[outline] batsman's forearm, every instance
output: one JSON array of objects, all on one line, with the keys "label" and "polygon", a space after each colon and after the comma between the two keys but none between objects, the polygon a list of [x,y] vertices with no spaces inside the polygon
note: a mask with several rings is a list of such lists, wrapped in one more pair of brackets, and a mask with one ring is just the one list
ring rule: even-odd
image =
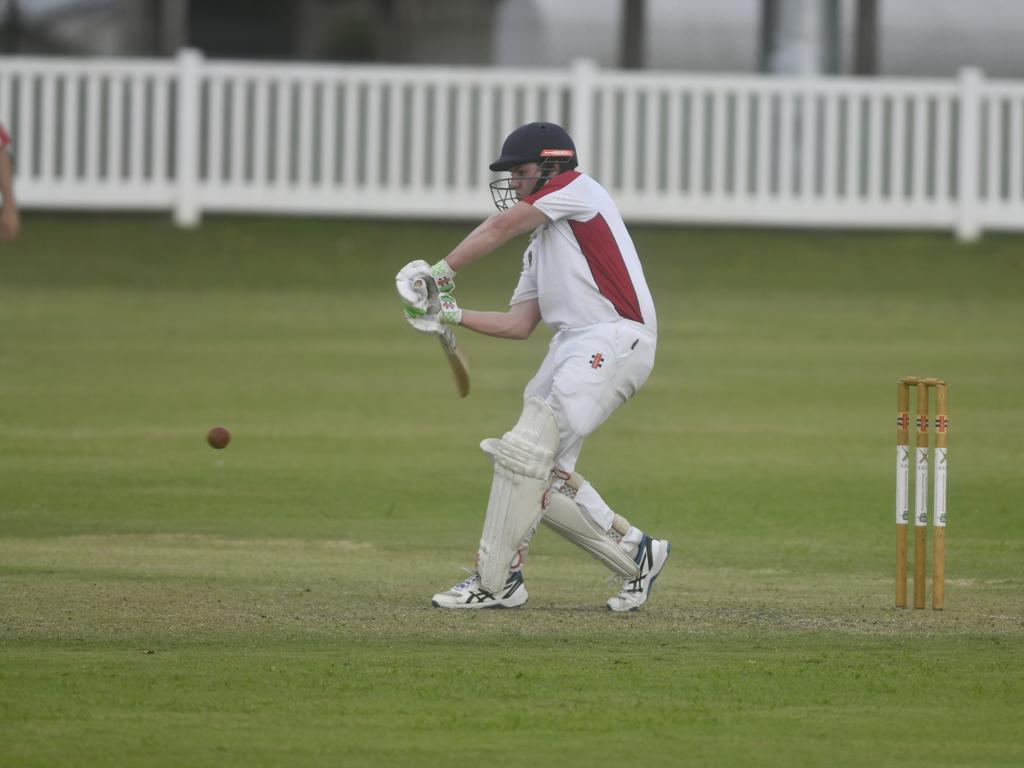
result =
[{"label": "batsman's forearm", "polygon": [[460,268],[488,254],[517,236],[535,229],[548,221],[546,215],[531,204],[520,201],[513,207],[491,217],[482,223],[453,250],[445,259],[451,269],[457,272]]},{"label": "batsman's forearm", "polygon": [[525,329],[511,313],[477,311],[463,309],[462,313],[461,326],[489,336],[512,339],[524,339],[528,337],[533,328]]},{"label": "batsman's forearm", "polygon": [[498,217],[494,216],[485,221],[475,228],[445,259],[452,270],[457,272],[463,267],[490,253],[512,238],[514,233],[507,232],[506,228],[497,223]]}]

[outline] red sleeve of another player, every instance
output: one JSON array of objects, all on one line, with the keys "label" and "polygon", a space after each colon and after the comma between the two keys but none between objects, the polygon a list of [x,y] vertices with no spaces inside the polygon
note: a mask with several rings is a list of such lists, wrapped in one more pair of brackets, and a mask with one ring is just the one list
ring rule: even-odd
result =
[{"label": "red sleeve of another player", "polygon": [[0,123],[0,148],[5,148],[11,144],[11,138],[5,127],[3,123]]}]

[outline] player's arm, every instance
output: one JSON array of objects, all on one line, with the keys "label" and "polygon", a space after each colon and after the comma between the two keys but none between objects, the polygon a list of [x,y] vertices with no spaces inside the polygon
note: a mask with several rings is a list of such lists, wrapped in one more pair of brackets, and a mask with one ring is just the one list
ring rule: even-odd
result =
[{"label": "player's arm", "polygon": [[547,217],[531,204],[520,201],[513,207],[489,218],[482,223],[467,236],[445,259],[449,267],[455,272],[467,265],[492,252],[515,237],[535,229],[548,221]]},{"label": "player's arm", "polygon": [[[453,295],[455,275],[458,269],[490,253],[516,236],[534,230],[549,220],[545,215],[528,203],[520,202],[513,207],[487,219],[469,234],[449,255],[432,266],[421,260],[411,262],[403,267],[396,276],[396,285],[407,319],[413,327],[426,333],[441,334],[441,324],[463,324],[463,310],[457,306]],[[516,314],[514,321],[504,316],[514,313],[475,313],[493,316],[480,320],[481,327],[473,329],[486,334],[511,338],[526,338],[539,321],[539,315],[525,331],[522,326],[523,318]],[[439,305],[433,312],[429,306],[427,291],[416,288],[426,279],[431,279],[439,298]]]},{"label": "player's arm", "polygon": [[541,319],[538,299],[529,299],[512,305],[508,312],[488,312],[465,309],[461,311],[461,325],[477,332],[492,336],[510,339],[527,339]]},{"label": "player's arm", "polygon": [[17,237],[20,227],[20,219],[13,191],[13,178],[12,165],[8,151],[0,146],[0,197],[3,201],[0,205],[0,237],[7,240],[13,240]]}]

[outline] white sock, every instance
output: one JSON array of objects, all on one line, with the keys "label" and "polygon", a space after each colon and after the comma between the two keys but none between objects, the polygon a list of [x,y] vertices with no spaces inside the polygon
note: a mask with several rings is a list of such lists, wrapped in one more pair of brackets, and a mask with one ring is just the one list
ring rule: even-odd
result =
[{"label": "white sock", "polygon": [[639,550],[639,546],[643,539],[644,534],[643,531],[631,525],[628,531],[618,544],[628,553],[630,557],[635,558]]}]

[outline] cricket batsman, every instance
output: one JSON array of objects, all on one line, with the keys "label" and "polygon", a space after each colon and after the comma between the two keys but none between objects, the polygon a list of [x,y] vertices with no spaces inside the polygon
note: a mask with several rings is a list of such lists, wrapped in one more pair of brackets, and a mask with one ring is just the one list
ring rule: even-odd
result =
[{"label": "cricket batsman", "polygon": [[[542,320],[555,332],[545,358],[524,391],[522,416],[503,437],[484,440],[480,446],[493,460],[493,476],[474,573],[469,578],[432,598],[433,606],[450,610],[522,606],[528,598],[523,572],[530,540],[541,522],[590,554],[622,579],[622,589],[605,603],[611,612],[638,610],[647,601],[672,549],[668,541],[651,537],[612,509],[592,484],[575,471],[583,440],[641,388],[654,366],[657,332],[655,309],[636,250],[614,201],[597,181],[578,170],[575,144],[562,126],[538,121],[518,127],[504,141],[500,157],[488,167],[511,175],[490,184],[498,212],[474,229],[452,252],[432,266],[418,260],[404,266],[395,279],[408,322],[420,332],[441,335],[450,324],[501,338],[526,339]],[[456,274],[513,238],[530,232],[517,285],[505,313],[459,308],[454,295]]]}]

